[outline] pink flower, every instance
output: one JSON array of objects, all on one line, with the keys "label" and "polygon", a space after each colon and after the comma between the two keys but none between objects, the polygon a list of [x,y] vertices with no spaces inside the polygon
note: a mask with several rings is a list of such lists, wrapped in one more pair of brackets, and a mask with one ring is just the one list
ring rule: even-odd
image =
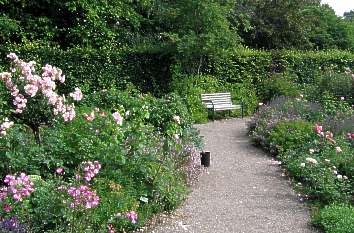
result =
[{"label": "pink flower", "polygon": [[86,120],[90,122],[94,120],[95,118],[95,111],[93,111],[89,114],[85,113],[83,114]]},{"label": "pink flower", "polygon": [[5,81],[11,78],[12,77],[11,73],[7,72],[3,72],[1,73],[0,74],[0,80],[5,80]]},{"label": "pink flower", "polygon": [[62,174],[64,171],[65,170],[61,167],[58,167],[56,170],[57,175],[58,174]]},{"label": "pink flower", "polygon": [[0,190],[0,201],[2,201],[7,197],[7,193],[8,191],[7,187],[1,187]]},{"label": "pink flower", "polygon": [[122,125],[123,121],[123,119],[119,112],[114,112],[112,115],[114,119],[118,125]]},{"label": "pink flower", "polygon": [[20,176],[16,177],[11,175],[7,175],[4,180],[4,183],[8,185],[8,187],[6,190],[12,197],[15,202],[19,202],[23,200],[24,197],[28,197],[34,190],[33,183],[32,183],[27,175],[21,172]]},{"label": "pink flower", "polygon": [[108,233],[115,233],[116,232],[112,224],[108,224],[107,228],[108,226]]},{"label": "pink flower", "polygon": [[48,103],[53,106],[55,106],[58,101],[58,95],[56,93],[52,92],[50,93],[46,93],[48,94],[47,99],[48,97]]},{"label": "pink flower", "polygon": [[87,209],[93,208],[99,204],[99,198],[95,192],[90,190],[89,186],[82,185],[78,188],[73,186],[69,188],[67,192],[71,197],[72,199],[70,203],[70,207],[72,208],[83,207]]},{"label": "pink flower", "polygon": [[84,179],[87,181],[91,181],[91,179],[95,177],[99,172],[99,171],[101,168],[101,164],[97,161],[92,162],[90,161],[86,161],[88,162],[83,162],[82,165],[84,173]]},{"label": "pink flower", "polygon": [[9,204],[4,204],[3,207],[4,212],[8,213],[11,212],[12,208]]},{"label": "pink flower", "polygon": [[73,103],[72,105],[66,106],[66,110],[63,114],[62,116],[63,116],[65,122],[71,121],[75,118],[76,114],[75,111],[75,107]]},{"label": "pink flower", "polygon": [[14,61],[15,61],[19,60],[17,55],[14,53],[9,53],[7,56],[8,58]]},{"label": "pink flower", "polygon": [[36,94],[38,90],[38,87],[34,85],[30,84],[27,84],[24,88],[24,89],[26,93],[27,94],[32,97],[34,97]]},{"label": "pink flower", "polygon": [[27,103],[27,99],[21,94],[20,94],[18,95],[17,95],[13,101],[13,103],[16,107],[16,111],[14,112],[18,113],[22,113],[25,108]]},{"label": "pink flower", "polygon": [[[12,103],[13,103],[15,109],[15,113],[23,113],[23,112],[27,106],[27,100],[24,95],[25,94],[20,91],[23,86],[23,91],[30,97],[36,96],[39,90],[47,99],[47,104],[53,107],[53,113],[55,116],[59,114],[64,118],[64,121],[72,121],[75,117],[75,108],[73,104],[70,105],[66,104],[65,96],[60,96],[55,92],[56,86],[56,79],[63,83],[66,77],[62,74],[62,70],[53,66],[46,64],[42,69],[43,71],[41,76],[34,74],[36,62],[32,61],[27,63],[19,59],[16,54],[12,53],[7,55],[14,63],[14,66],[11,71],[13,73],[6,72],[0,73],[0,80],[4,82],[6,87],[13,97]],[[81,100],[83,96],[79,88],[75,88],[75,91],[69,95],[76,101]],[[0,135],[6,135],[6,131],[1,131]],[[21,84],[19,89],[16,84]],[[16,74],[19,75],[16,77],[12,77]],[[19,71],[20,73],[15,72]]]},{"label": "pink flower", "polygon": [[42,77],[50,77],[50,78],[54,76],[54,71],[53,66],[52,66],[48,64],[47,64],[43,67],[42,68],[42,72],[43,70]]},{"label": "pink flower", "polygon": [[323,127],[320,125],[316,124],[315,126],[315,130],[318,135],[323,136],[324,135],[323,131]]},{"label": "pink flower", "polygon": [[11,96],[15,97],[19,95],[19,90],[16,85],[14,86],[10,89],[11,93]]},{"label": "pink flower", "polygon": [[136,212],[135,211],[131,211],[127,213],[126,214],[126,218],[128,218],[133,224],[137,223],[137,220],[138,216]]},{"label": "pink flower", "polygon": [[100,112],[100,116],[102,117],[106,117],[107,115],[107,113],[105,112]]},{"label": "pink flower", "polygon": [[79,88],[75,88],[75,91],[74,92],[69,94],[71,98],[72,97],[75,101],[80,101],[83,97],[83,95],[80,89]]},{"label": "pink flower", "polygon": [[65,75],[60,75],[62,76],[59,76],[58,80],[62,83],[66,82],[65,81]]},{"label": "pink flower", "polygon": [[80,180],[81,178],[80,174],[75,174],[75,178],[76,180]]}]

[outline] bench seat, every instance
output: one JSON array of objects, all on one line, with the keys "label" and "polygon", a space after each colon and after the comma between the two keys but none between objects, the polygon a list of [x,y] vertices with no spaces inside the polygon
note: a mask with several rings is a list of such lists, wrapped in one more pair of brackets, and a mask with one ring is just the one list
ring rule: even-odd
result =
[{"label": "bench seat", "polygon": [[212,110],[213,112],[220,111],[228,110],[241,109],[242,111],[242,118],[243,116],[243,104],[235,105],[232,102],[230,93],[210,93],[206,94],[202,94],[201,97],[203,103],[206,107],[208,109]]}]

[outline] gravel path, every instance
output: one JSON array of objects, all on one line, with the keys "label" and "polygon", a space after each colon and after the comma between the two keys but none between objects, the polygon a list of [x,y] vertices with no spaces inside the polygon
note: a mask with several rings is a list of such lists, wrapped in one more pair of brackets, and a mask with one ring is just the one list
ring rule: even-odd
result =
[{"label": "gravel path", "polygon": [[305,206],[298,201],[298,197],[292,190],[289,183],[276,162],[264,153],[250,144],[247,135],[246,119],[232,119],[230,120],[219,121],[197,126],[205,138],[206,150],[211,151],[211,167],[202,176],[200,181],[188,198],[184,205],[162,224],[156,227],[150,233],[271,233],[310,233],[317,232],[308,225],[309,213]]}]

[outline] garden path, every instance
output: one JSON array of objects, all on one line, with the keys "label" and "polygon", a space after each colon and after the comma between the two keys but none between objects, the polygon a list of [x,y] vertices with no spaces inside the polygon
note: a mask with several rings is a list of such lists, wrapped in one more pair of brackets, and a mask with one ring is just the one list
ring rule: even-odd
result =
[{"label": "garden path", "polygon": [[264,153],[250,144],[247,135],[247,119],[232,119],[228,120],[217,121],[202,125],[197,125],[205,139],[206,150],[211,151],[211,167],[201,177],[200,181],[188,198],[184,205],[175,212],[172,216],[149,232],[153,233],[273,233],[310,233],[317,232],[308,225],[309,217],[309,212],[305,205],[299,202],[299,198],[292,189],[287,178],[277,163]]}]

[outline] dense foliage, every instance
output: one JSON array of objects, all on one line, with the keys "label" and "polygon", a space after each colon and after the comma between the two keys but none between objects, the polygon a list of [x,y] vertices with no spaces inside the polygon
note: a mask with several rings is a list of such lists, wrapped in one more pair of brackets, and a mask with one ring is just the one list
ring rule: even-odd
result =
[{"label": "dense foliage", "polygon": [[[186,0],[174,2],[157,0],[135,1],[122,0],[111,3],[105,0],[95,1],[9,1],[0,1],[1,11],[0,49],[2,58],[11,51],[15,51],[26,58],[35,58],[40,61],[53,64],[66,70],[70,87],[80,84],[84,92],[88,92],[117,85],[124,89],[128,83],[132,83],[145,92],[150,92],[156,95],[162,95],[169,91],[170,82],[176,77],[183,75],[191,75],[196,78],[205,74],[234,83],[250,83],[257,84],[260,80],[268,77],[270,72],[286,69],[301,72],[299,78],[304,79],[306,75],[312,78],[318,67],[324,68],[329,65],[337,66],[341,69],[345,66],[352,65],[352,55],[345,52],[334,51],[317,53],[313,52],[279,51],[274,53],[261,51],[250,51],[236,48],[243,45],[255,48],[276,49],[353,49],[353,22],[350,12],[346,13],[344,18],[337,17],[328,5],[322,5],[316,0],[277,1],[237,0],[223,1],[219,0],[197,1]],[[1,59],[0,68],[8,65]]]},{"label": "dense foliage", "polygon": [[[344,135],[352,130],[353,121],[354,87],[351,71],[354,65],[354,12],[349,11],[339,18],[328,5],[322,5],[319,0],[145,0],[141,1],[121,0],[114,1],[102,0],[0,0],[0,71],[11,71],[1,75],[0,96],[0,145],[0,155],[3,159],[0,168],[0,177],[5,188],[0,190],[1,206],[0,228],[7,229],[15,225],[18,230],[75,232],[122,231],[134,229],[154,213],[175,208],[184,198],[187,183],[193,180],[199,172],[197,147],[200,143],[198,134],[191,126],[192,122],[204,122],[208,120],[208,112],[201,103],[200,94],[210,92],[230,92],[234,103],[243,102],[246,114],[251,115],[264,102],[272,101],[257,112],[251,135],[256,142],[278,155],[292,175],[303,184],[302,190],[323,205],[340,200],[319,212],[314,222],[330,232],[351,219],[350,190],[353,186],[353,169],[351,157],[353,143]],[[12,72],[10,62],[4,57],[11,52],[16,52],[21,58],[59,67],[65,72],[65,81],[59,70],[47,67],[40,73],[36,73],[41,67],[32,62],[29,66],[18,63],[17,72]],[[312,130],[317,122],[335,135],[327,141]],[[336,146],[340,148],[340,158],[335,157]],[[230,116],[239,116],[241,111],[231,111]],[[331,161],[332,170],[328,170],[326,159]],[[341,222],[338,218],[343,215],[350,216]],[[308,149],[318,150],[311,154]]]}]

